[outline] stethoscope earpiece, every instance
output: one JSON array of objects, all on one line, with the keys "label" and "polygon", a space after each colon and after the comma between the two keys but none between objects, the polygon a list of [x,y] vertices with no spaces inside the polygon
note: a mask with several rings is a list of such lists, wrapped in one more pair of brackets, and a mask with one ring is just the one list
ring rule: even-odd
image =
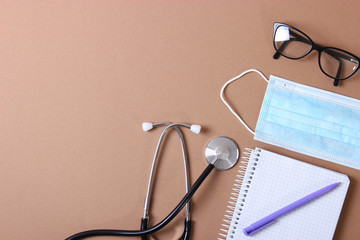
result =
[{"label": "stethoscope earpiece", "polygon": [[195,133],[198,134],[199,134],[201,130],[201,126],[199,125],[191,125],[190,130]]},{"label": "stethoscope earpiece", "polygon": [[144,122],[143,121],[142,126],[143,131],[148,131],[152,129],[153,128],[153,124],[149,122]]}]

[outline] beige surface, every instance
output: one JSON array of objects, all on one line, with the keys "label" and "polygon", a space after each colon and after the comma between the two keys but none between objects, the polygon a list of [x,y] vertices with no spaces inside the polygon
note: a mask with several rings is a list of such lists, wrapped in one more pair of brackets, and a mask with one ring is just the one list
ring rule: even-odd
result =
[{"label": "beige surface", "polygon": [[[207,165],[203,156],[204,147],[212,137],[223,135],[233,138],[242,149],[256,146],[350,175],[351,184],[335,235],[334,240],[351,240],[360,237],[360,176],[359,171],[257,142],[230,113],[221,102],[218,95],[221,87],[225,81],[249,68],[257,68],[267,75],[273,74],[304,84],[332,91],[360,99],[360,72],[336,89],[330,80],[318,69],[316,52],[299,62],[282,58],[273,61],[272,28],[275,21],[285,22],[303,30],[317,43],[342,48],[360,56],[359,1],[133,1],[10,1],[2,0],[0,7],[0,238],[6,240],[33,240],[62,239],[79,231],[96,228],[138,229],[140,221],[152,157],[161,129],[145,133],[140,129],[143,121],[166,121],[202,124],[204,131],[198,136],[184,130],[190,161],[192,183]],[[220,228],[237,167],[229,171],[212,173],[194,197],[192,216],[194,222],[192,239],[216,239]],[[183,178],[180,150],[175,134],[170,134],[159,165],[151,211],[152,224],[158,222],[175,206],[184,193]],[[233,84],[225,94],[253,129],[255,127],[266,83],[253,73]],[[182,230],[183,212],[174,223],[156,235],[157,239],[177,239]]]}]

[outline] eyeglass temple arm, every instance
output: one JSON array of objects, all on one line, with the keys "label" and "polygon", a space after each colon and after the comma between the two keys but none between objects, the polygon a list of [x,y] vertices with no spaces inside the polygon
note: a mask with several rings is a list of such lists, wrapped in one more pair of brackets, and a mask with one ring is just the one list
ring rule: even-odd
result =
[{"label": "eyeglass temple arm", "polygon": [[[290,39],[290,41],[299,41],[304,43],[307,44],[312,45],[312,44],[309,40],[294,32],[290,30],[289,31],[290,35],[294,36],[296,38],[294,39]],[[274,59],[278,59],[280,57],[280,53],[282,52],[289,42],[289,41],[284,41],[280,46],[273,56]]]},{"label": "eyeglass temple arm", "polygon": [[339,57],[343,59],[347,60],[351,62],[355,62],[353,63],[359,64],[359,61],[358,60],[351,57],[352,56],[345,55],[341,53],[334,51],[330,49],[326,49],[323,51],[327,53],[333,57],[338,59]]},{"label": "eyeglass temple arm", "polygon": [[333,84],[334,86],[338,86],[339,82],[339,80],[341,73],[343,63],[339,57],[343,58],[344,59],[348,60],[353,59],[348,56],[342,54],[331,50],[332,49],[325,49],[324,53],[325,52],[338,61],[339,64],[335,79]]},{"label": "eyeglass temple arm", "polygon": [[274,53],[273,58],[274,59],[278,59],[280,57],[280,53],[282,52],[289,42],[290,41],[284,41],[280,46],[276,52]]}]

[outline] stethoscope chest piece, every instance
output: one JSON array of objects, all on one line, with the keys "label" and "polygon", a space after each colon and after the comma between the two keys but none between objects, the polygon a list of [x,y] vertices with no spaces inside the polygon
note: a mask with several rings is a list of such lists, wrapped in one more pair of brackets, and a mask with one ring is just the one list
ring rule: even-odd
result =
[{"label": "stethoscope chest piece", "polygon": [[215,168],[218,170],[225,170],[229,169],[235,165],[238,160],[239,156],[239,149],[236,143],[231,139],[227,137],[217,137],[213,139],[207,144],[205,151],[205,157],[208,163],[212,163],[217,159],[219,160],[215,162]]}]

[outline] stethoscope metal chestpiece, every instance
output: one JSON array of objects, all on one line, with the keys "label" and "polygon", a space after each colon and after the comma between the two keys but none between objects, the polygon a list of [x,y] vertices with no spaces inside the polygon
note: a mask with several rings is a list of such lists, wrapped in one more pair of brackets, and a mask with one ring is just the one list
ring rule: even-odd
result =
[{"label": "stethoscope metal chestpiece", "polygon": [[225,170],[229,169],[235,165],[238,160],[239,156],[239,149],[236,143],[231,139],[227,137],[219,136],[221,137],[216,137],[209,142],[206,147],[205,152],[205,157],[208,163],[212,163],[216,161],[214,165],[217,170]]}]

